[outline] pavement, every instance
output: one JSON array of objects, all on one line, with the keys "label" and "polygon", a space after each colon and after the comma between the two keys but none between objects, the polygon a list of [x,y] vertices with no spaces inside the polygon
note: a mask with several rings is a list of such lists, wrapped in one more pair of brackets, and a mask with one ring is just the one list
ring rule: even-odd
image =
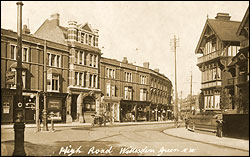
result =
[{"label": "pavement", "polygon": [[[145,122],[146,121],[140,122],[117,122],[110,124],[112,123],[106,123],[106,126],[121,126],[138,125],[144,125],[157,124],[174,123],[173,121],[169,120],[165,121],[155,121],[147,122],[149,121]],[[74,122],[70,123],[54,123],[54,128],[59,127],[67,127],[84,126],[90,126],[93,124],[89,123],[85,123]],[[2,123],[1,128],[6,129],[13,129],[14,124],[3,124]],[[38,126],[35,124],[25,124],[25,128],[35,128]],[[51,128],[51,124],[49,122],[48,126],[49,130]],[[42,128],[42,123],[41,126]]]},{"label": "pavement", "polygon": [[208,144],[225,147],[247,151],[249,152],[249,140],[245,140],[233,138],[223,137],[218,137],[214,134],[207,134],[195,131],[194,132],[192,131],[187,130],[186,128],[181,127],[179,128],[175,128],[164,130],[163,132],[168,135],[185,139]]},{"label": "pavement", "polygon": [[[176,128],[169,128],[165,130],[163,130],[163,134],[164,133],[171,136],[180,138],[197,142],[219,146],[224,147],[247,151],[249,152],[249,140],[237,139],[233,138],[223,137],[221,138],[216,136],[215,133],[211,134],[206,134],[205,132],[199,131],[190,131],[186,129],[187,128],[180,126],[182,127]],[[127,126],[140,125],[161,124],[166,124],[173,123],[175,122],[168,120],[170,121],[163,121],[143,122],[128,122],[120,123],[116,122],[112,124],[108,123],[106,125],[107,127],[118,126]],[[54,124],[54,128],[61,127],[65,127],[86,126],[91,126],[91,123],[86,123],[72,122],[74,123],[70,123],[62,124],[58,123]],[[13,124],[9,125],[1,125],[2,130],[3,129],[13,129]],[[36,124],[26,124],[25,127],[28,128],[36,128]],[[49,130],[51,129],[51,124],[48,124]]]}]

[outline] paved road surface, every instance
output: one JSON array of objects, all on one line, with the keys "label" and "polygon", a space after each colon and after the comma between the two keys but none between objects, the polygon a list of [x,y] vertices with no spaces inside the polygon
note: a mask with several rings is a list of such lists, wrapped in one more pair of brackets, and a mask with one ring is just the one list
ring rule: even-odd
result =
[{"label": "paved road surface", "polygon": [[[69,127],[57,127],[55,132],[35,132],[36,128],[25,128],[25,150],[27,155],[42,156],[65,155],[70,155],[73,149],[76,151],[71,155],[79,155],[77,156],[86,155],[115,155],[132,156],[153,155],[176,156],[174,155],[183,156],[194,156],[198,155],[205,156],[235,156],[244,155],[248,156],[249,152],[217,146],[195,142],[175,137],[169,136],[162,132],[164,129],[173,127],[173,124],[150,124],[146,125],[121,126],[99,127],[79,126]],[[2,129],[1,147],[2,147],[1,155],[12,155],[14,145],[13,138],[14,140],[13,129]],[[66,148],[69,152],[64,154]]]}]

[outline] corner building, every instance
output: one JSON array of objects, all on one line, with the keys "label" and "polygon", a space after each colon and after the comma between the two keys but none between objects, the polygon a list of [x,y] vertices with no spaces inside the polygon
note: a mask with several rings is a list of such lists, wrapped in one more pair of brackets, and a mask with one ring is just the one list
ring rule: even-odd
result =
[{"label": "corner building", "polygon": [[[25,108],[25,123],[33,123],[38,122],[44,108],[44,95],[46,95],[47,105],[47,110],[48,114],[53,112],[57,121],[64,122],[66,119],[66,104],[68,81],[68,68],[69,58],[68,47],[65,45],[42,39],[35,37],[29,33],[28,29],[24,27],[22,39],[22,68],[23,96]],[[1,107],[2,123],[13,123],[13,108],[16,103],[16,82],[17,50],[17,33],[10,30],[1,29],[1,99],[2,103]],[[47,81],[45,85],[44,81],[44,77]],[[46,74],[47,78],[45,78],[44,71]]]},{"label": "corner building", "polygon": [[227,13],[218,13],[215,19],[207,19],[195,51],[196,54],[202,54],[202,56],[198,58],[198,62],[197,65],[202,73],[201,84],[201,90],[204,97],[204,109],[212,111],[220,111],[221,109],[220,105],[221,103],[222,88],[229,77],[231,77],[229,72],[223,70],[230,62],[231,60],[236,54],[240,48],[240,38],[235,34],[241,22],[235,21],[230,21],[231,16]]},{"label": "corner building", "polygon": [[101,95],[101,91],[99,87],[99,81],[100,69],[99,71],[100,59],[101,53],[98,47],[98,39],[99,37],[97,29],[93,29],[88,23],[83,24],[79,24],[75,21],[68,21],[68,27],[64,27],[59,25],[60,15],[58,14],[53,14],[50,18],[45,21],[34,34],[36,36],[40,38],[52,41],[56,41],[57,43],[65,45],[68,47],[69,57],[69,61],[68,65],[69,71],[68,79],[67,95],[67,99],[66,101],[67,105],[66,112],[66,122],[78,121],[79,122],[91,122],[91,115],[99,111],[100,101]]},{"label": "corner building", "polygon": [[143,67],[138,66],[128,63],[127,57],[124,57],[122,62],[112,59],[102,57],[100,65],[101,75],[100,80],[100,84],[103,95],[102,100],[102,111],[100,112],[106,113],[108,119],[114,122],[120,122],[143,121],[160,120],[166,119],[162,117],[167,117],[168,107],[170,108],[171,96],[171,92],[172,86],[171,81],[157,70],[153,70],[149,69],[149,63],[145,62]]}]

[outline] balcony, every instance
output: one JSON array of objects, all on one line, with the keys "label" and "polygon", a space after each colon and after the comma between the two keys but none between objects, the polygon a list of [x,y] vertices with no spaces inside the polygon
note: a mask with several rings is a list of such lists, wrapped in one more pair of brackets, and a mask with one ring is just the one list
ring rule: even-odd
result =
[{"label": "balcony", "polygon": [[248,79],[247,80],[247,75],[245,74],[241,74],[243,75],[239,75],[237,79],[237,85],[244,85],[242,84],[247,83]]},{"label": "balcony", "polygon": [[198,64],[211,60],[220,56],[221,56],[221,51],[217,50],[218,51],[215,51],[206,55],[199,57],[197,60],[198,63],[196,64]]},{"label": "balcony", "polygon": [[206,88],[210,88],[214,87],[221,86],[221,81],[217,81],[219,80],[211,82],[206,83],[202,83],[201,87],[202,89]]}]

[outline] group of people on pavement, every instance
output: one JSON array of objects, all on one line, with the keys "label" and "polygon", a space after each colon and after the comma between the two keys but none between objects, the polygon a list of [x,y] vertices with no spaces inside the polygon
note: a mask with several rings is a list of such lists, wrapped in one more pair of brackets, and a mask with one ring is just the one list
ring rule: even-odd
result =
[{"label": "group of people on pavement", "polygon": [[[216,131],[216,136],[221,137],[223,136],[223,124],[224,122],[221,117],[220,119],[219,116],[216,115],[216,124],[217,122]],[[191,122],[189,117],[186,115],[185,114],[184,120],[186,129],[190,129],[189,126]],[[177,120],[175,121],[178,121],[178,117]]]}]

